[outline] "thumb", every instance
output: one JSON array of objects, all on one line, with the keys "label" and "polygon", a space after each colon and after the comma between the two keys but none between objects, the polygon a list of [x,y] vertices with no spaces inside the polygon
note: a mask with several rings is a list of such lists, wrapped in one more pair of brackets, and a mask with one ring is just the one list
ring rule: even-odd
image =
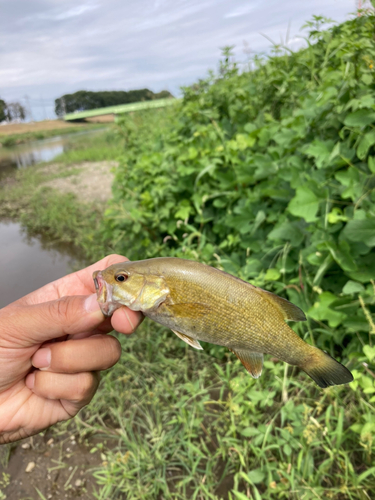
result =
[{"label": "thumb", "polygon": [[56,300],[28,306],[20,308],[17,312],[16,318],[13,318],[13,325],[15,328],[17,337],[22,339],[31,345],[44,342],[67,335],[73,335],[85,331],[89,331],[94,329],[105,320],[96,298],[96,294],[88,296],[66,296]]}]

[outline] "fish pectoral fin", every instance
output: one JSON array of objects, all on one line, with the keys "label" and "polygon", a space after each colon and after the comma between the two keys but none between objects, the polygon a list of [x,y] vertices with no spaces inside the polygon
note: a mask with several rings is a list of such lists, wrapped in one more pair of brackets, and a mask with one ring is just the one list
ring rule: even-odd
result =
[{"label": "fish pectoral fin", "polygon": [[263,362],[263,353],[254,352],[247,350],[239,350],[241,349],[234,350],[230,349],[237,357],[241,362],[252,377],[256,379],[259,378],[262,372]]},{"label": "fish pectoral fin", "polygon": [[296,321],[306,321],[306,317],[303,311],[298,307],[287,300],[274,294],[271,292],[258,288],[258,290],[265,299],[271,302],[279,309],[283,316],[285,320]]},{"label": "fish pectoral fin", "polygon": [[186,335],[175,330],[172,330],[178,337],[192,347],[199,350],[203,350],[203,349],[198,340],[196,340]]}]

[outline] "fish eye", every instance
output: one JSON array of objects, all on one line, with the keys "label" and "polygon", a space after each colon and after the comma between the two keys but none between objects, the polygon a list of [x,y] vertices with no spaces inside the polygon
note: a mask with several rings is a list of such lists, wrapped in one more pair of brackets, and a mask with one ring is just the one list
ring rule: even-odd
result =
[{"label": "fish eye", "polygon": [[115,276],[116,281],[119,282],[124,282],[126,281],[128,277],[127,275],[122,273],[123,274],[119,274]]}]

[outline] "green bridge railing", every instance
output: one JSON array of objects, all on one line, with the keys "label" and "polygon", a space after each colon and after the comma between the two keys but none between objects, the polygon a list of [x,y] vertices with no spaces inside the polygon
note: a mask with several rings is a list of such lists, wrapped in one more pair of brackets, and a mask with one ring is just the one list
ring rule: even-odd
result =
[{"label": "green bridge railing", "polygon": [[89,118],[97,116],[110,114],[119,115],[125,113],[142,110],[169,106],[176,103],[177,99],[167,98],[163,99],[160,99],[127,104],[112,106],[84,111],[77,112],[65,114],[63,118],[67,121],[84,120],[85,118]]}]

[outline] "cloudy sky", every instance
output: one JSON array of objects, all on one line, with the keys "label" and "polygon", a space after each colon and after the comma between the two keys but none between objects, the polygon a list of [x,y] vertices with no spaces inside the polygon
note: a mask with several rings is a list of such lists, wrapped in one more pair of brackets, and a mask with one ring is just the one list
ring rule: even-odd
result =
[{"label": "cloudy sky", "polygon": [[327,16],[337,21],[344,21],[355,8],[355,0],[88,0],[0,0],[0,97],[7,101],[18,100],[24,102],[27,94],[35,120],[53,116],[53,102],[56,97],[82,89],[93,90],[127,90],[147,87],[155,92],[166,89],[178,96],[180,86],[190,84],[207,74],[208,69],[216,69],[221,47],[234,44],[237,61],[246,61],[248,51],[260,52],[269,50],[270,43],[262,34],[266,35],[277,42],[285,38],[290,24],[289,46],[294,49],[298,48],[301,25],[314,14]]}]

